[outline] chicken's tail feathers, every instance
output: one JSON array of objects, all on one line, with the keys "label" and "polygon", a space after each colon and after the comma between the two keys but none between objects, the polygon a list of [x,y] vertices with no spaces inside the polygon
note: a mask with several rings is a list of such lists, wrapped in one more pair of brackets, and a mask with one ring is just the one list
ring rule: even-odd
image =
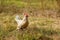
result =
[{"label": "chicken's tail feathers", "polygon": [[15,18],[18,19],[19,19],[19,15],[16,15]]},{"label": "chicken's tail feathers", "polygon": [[19,18],[19,15],[16,15],[15,17],[15,21],[18,22],[22,19]]}]

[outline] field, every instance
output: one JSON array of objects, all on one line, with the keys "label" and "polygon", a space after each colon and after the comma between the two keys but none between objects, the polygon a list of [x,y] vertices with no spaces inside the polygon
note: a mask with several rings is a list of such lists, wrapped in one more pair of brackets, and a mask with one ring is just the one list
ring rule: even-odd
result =
[{"label": "field", "polygon": [[[2,4],[0,7],[0,40],[60,40],[60,20],[59,7],[56,1],[51,2],[53,1],[48,1],[49,0],[46,1],[42,1],[44,2],[40,1],[35,0],[37,1],[32,0],[34,1],[27,1],[29,2],[22,0],[24,1],[21,1],[17,0],[19,1],[13,0],[14,1],[10,0],[12,1],[2,1],[1,0]],[[23,16],[23,13],[26,12],[29,14],[29,24],[28,28],[22,31],[17,31],[16,28],[17,28],[17,24],[15,20],[15,16],[18,14],[22,20]],[[48,4],[46,3],[48,2]]]}]

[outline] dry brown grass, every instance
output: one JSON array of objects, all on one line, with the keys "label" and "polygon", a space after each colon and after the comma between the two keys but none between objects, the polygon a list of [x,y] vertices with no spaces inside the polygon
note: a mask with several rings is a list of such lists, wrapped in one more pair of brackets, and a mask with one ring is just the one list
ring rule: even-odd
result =
[{"label": "dry brown grass", "polygon": [[[21,40],[19,39],[24,40],[36,40],[40,39],[41,36],[41,40],[43,39],[44,40],[46,38],[49,40],[54,39],[52,40],[56,40],[60,38],[60,36],[58,36],[60,33],[60,24],[59,26],[60,22],[60,19],[56,18],[47,18],[49,17],[45,18],[47,17],[41,17],[31,16],[30,15],[29,20],[30,23],[28,27],[25,31],[21,32],[23,31],[19,32],[15,30],[17,26],[17,25],[14,19],[16,14],[15,13],[12,17],[10,14],[5,15],[3,12],[1,15],[0,13],[0,32],[1,30],[0,35],[0,39],[3,40],[9,40],[7,39],[12,40]],[[19,14],[20,17],[23,18],[23,15],[21,14]],[[56,37],[53,36],[57,35],[56,36]],[[20,16],[20,15],[21,15],[22,16]],[[22,35],[22,33],[23,33],[23,34]]]}]

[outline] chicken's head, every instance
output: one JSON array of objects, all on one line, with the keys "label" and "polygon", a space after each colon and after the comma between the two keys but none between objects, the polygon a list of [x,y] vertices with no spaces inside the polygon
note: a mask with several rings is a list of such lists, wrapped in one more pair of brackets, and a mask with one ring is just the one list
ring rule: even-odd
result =
[{"label": "chicken's head", "polygon": [[29,15],[26,13],[24,13],[24,16],[28,17]]}]

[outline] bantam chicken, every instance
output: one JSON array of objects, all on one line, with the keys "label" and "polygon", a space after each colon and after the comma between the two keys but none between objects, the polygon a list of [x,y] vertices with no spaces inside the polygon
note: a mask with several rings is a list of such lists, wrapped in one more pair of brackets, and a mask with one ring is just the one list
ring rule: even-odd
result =
[{"label": "bantam chicken", "polygon": [[28,27],[29,22],[28,19],[28,14],[26,13],[24,13],[24,17],[21,21],[21,18],[20,20],[18,14],[15,18],[16,23],[17,21],[17,30],[23,29],[22,30]]}]

